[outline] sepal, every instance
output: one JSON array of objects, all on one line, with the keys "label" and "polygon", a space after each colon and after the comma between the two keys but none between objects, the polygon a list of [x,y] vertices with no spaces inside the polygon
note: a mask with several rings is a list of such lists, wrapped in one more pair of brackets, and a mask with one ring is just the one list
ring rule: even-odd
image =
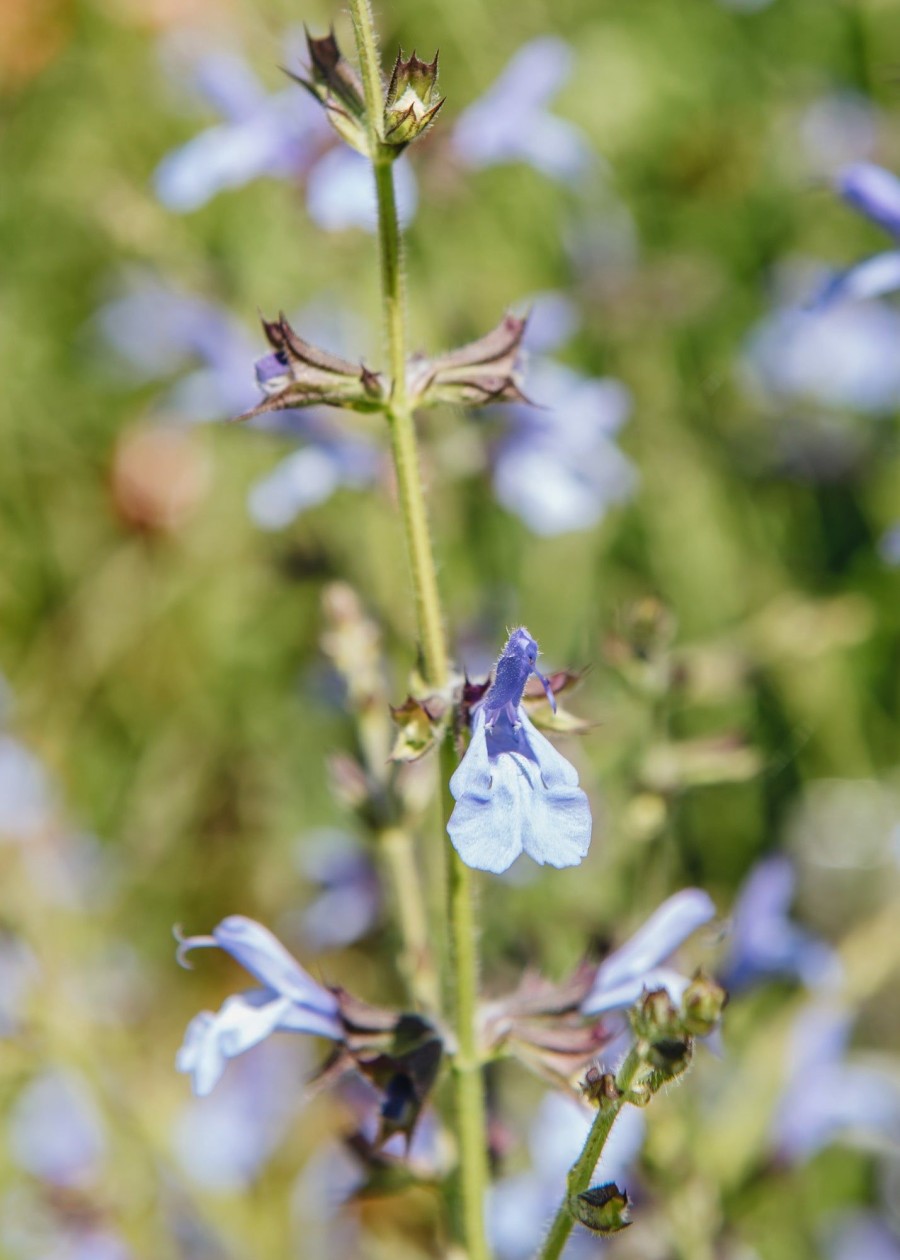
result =
[{"label": "sepal", "polygon": [[341,53],[332,29],[325,38],[313,38],[307,30],[307,42],[310,58],[309,79],[288,71],[289,76],[309,91],[322,105],[333,128],[346,143],[365,156],[369,156],[368,130],[363,85],[356,71]]},{"label": "sepal", "polygon": [[436,358],[414,357],[408,362],[407,385],[412,403],[417,407],[448,403],[471,407],[500,402],[528,402],[520,387],[521,348],[527,320],[508,313],[493,330],[481,338]]},{"label": "sepal", "polygon": [[569,1201],[570,1210],[578,1221],[596,1235],[605,1237],[621,1231],[632,1223],[630,1215],[631,1203],[625,1190],[620,1190],[615,1183],[601,1184],[571,1197]]},{"label": "sepal", "polygon": [[274,352],[257,361],[256,368],[258,382],[266,397],[263,403],[236,418],[243,421],[268,412],[318,405],[328,405],[366,412],[381,410],[385,397],[380,375],[306,342],[291,327],[285,315],[281,313],[276,321],[262,321],[264,332]]},{"label": "sepal", "polygon": [[437,90],[438,55],[429,63],[419,60],[415,53],[406,61],[399,50],[386,96],[384,115],[384,143],[398,152],[425,131],[434,119],[444,103]]}]

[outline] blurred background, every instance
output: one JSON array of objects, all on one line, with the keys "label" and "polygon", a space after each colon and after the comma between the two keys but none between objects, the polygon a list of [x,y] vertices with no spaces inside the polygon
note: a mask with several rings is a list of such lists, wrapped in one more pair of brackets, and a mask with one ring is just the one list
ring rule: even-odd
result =
[{"label": "blurred background", "polygon": [[[595,805],[594,848],[580,871],[515,870],[485,896],[484,984],[490,994],[513,986],[527,963],[560,980],[584,954],[622,941],[667,894],[690,883],[710,890],[730,931],[708,933],[693,953],[733,988],[722,1048],[648,1111],[643,1152],[628,1179],[638,1222],[610,1246],[625,1260],[888,1260],[900,1256],[900,934],[900,445],[900,308],[891,298],[811,308],[824,280],[885,246],[885,234],[841,201],[834,184],[845,164],[867,160],[900,172],[900,9],[888,0],[558,0],[394,0],[377,11],[385,53],[440,50],[443,115],[399,169],[413,346],[431,354],[486,333],[509,307],[532,310],[526,392],[543,407],[430,412],[420,426],[447,621],[459,666],[483,677],[511,625],[523,623],[540,639],[544,668],[588,670],[568,706],[584,728],[562,741]],[[257,316],[285,310],[304,336],[380,367],[376,262],[366,170],[336,144],[310,98],[278,69],[305,65],[302,23],[353,46],[346,14],[313,0],[300,10],[280,0],[0,0],[2,239],[0,371],[0,880],[0,1252],[14,1260],[447,1255],[434,1184],[358,1193],[361,1173],[341,1141],[354,1101],[304,1090],[323,1053],[306,1039],[279,1037],[231,1064],[212,1097],[196,1101],[173,1060],[189,1019],[245,983],[231,962],[205,955],[190,975],[175,967],[172,926],[203,933],[234,911],[268,923],[316,976],[375,1002],[402,1001],[396,933],[352,775],[360,738],[335,625],[365,644],[386,699],[401,703],[413,661],[414,621],[383,433],[372,418],[304,412],[239,427],[222,423],[258,401],[252,361],[266,351]],[[519,1066],[501,1063],[489,1076],[500,1185],[491,1224],[500,1257],[528,1256],[536,1237],[526,1211],[565,1166],[544,1168],[566,1127]]]}]

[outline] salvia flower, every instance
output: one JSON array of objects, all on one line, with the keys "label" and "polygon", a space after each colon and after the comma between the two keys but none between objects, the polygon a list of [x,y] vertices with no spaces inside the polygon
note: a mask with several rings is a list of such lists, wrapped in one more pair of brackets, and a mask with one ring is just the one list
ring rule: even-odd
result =
[{"label": "salvia flower", "polygon": [[314,980],[265,927],[242,915],[231,915],[218,924],[211,935],[188,937],[180,942],[178,956],[182,963],[187,952],[200,947],[218,947],[236,959],[262,986],[228,998],[217,1013],[203,1011],[190,1022],[176,1060],[177,1070],[191,1074],[194,1092],[200,1097],[208,1094],[220,1078],[228,1060],[239,1055],[277,1031],[303,1032],[340,1042],[344,1037],[337,996]]},{"label": "salvia flower", "polygon": [[836,1140],[856,1140],[865,1145],[884,1139],[895,1146],[900,1139],[900,1088],[891,1069],[847,1054],[853,1023],[853,1012],[836,1002],[820,1002],[803,1010],[795,1026],[790,1049],[787,1080],[775,1113],[771,1141],[778,1155],[791,1163],[804,1162]]},{"label": "salvia flower", "polygon": [[579,127],[550,113],[547,106],[569,77],[572,59],[571,49],[562,39],[546,36],[530,41],[520,49],[490,89],[466,109],[459,118],[453,131],[452,144],[460,160],[471,167],[485,167],[501,163],[524,162],[549,177],[563,181],[570,181],[584,175],[592,164],[592,153],[586,137]]},{"label": "salvia flower", "polygon": [[537,674],[552,701],[549,685],[536,668],[538,645],[525,628],[514,629],[498,661],[493,684],[475,711],[471,741],[464,757],[449,783],[456,804],[447,827],[452,841],[463,860],[472,867],[496,873],[504,872],[523,851],[538,862],[559,868],[579,864],[588,852],[591,834],[591,813],[586,795],[578,786],[578,773],[533,726],[522,706],[523,689],[531,674]]},{"label": "salvia flower", "polygon": [[816,301],[818,308],[838,301],[871,298],[900,289],[900,178],[874,163],[857,161],[839,170],[836,182],[837,190],[846,202],[895,238],[895,247],[866,259],[834,277],[826,286]]},{"label": "salvia flower", "polygon": [[796,884],[796,876],[789,858],[775,854],[756,865],[742,886],[733,910],[729,952],[725,964],[723,980],[728,990],[735,991],[774,976],[794,977],[809,987],[825,986],[840,978],[840,967],[836,954],[827,944],[790,919],[789,911]]},{"label": "salvia flower", "polygon": [[536,535],[549,536],[589,529],[598,524],[610,508],[631,498],[638,479],[633,465],[614,441],[631,409],[631,396],[623,384],[611,378],[590,378],[549,359],[533,363],[523,385],[529,402],[516,403],[505,412],[506,432],[495,450],[493,478],[495,494],[502,505],[521,518]]},{"label": "salvia flower", "polygon": [[628,1008],[638,1001],[644,991],[665,990],[676,1004],[680,1002],[691,982],[688,978],[666,964],[671,955],[699,928],[715,917],[716,909],[709,895],[700,889],[687,888],[667,899],[626,943],[603,960],[597,969],[591,990],[581,1004],[582,1014],[596,1015]]}]

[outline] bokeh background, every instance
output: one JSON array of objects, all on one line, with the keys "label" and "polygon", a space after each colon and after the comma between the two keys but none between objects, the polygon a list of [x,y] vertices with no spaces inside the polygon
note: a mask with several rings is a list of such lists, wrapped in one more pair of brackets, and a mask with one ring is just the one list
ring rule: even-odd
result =
[{"label": "bokeh background", "polygon": [[[900,10],[888,0],[645,0],[391,1],[377,15],[385,49],[440,50],[444,113],[405,173],[411,339],[429,353],[483,334],[509,306],[534,308],[530,366],[543,411],[433,412],[422,422],[423,456],[447,619],[459,664],[483,675],[513,623],[538,636],[546,668],[590,668],[569,705],[588,728],[563,742],[591,796],[597,821],[591,857],[574,872],[519,870],[489,884],[483,934],[485,988],[498,993],[531,964],[560,979],[585,953],[624,939],[668,893],[690,883],[710,890],[726,922],[751,873],[781,889],[697,945],[696,959],[737,980],[719,1058],[705,1050],[686,1083],[653,1103],[633,1185],[638,1223],[609,1247],[624,1259],[875,1260],[899,1256],[900,906],[900,540],[900,313],[890,298],[810,312],[821,278],[884,246],[884,235],[840,201],[833,184],[843,164],[864,159],[900,169]],[[0,672],[0,1099],[0,1252],[12,1260],[445,1255],[446,1241],[434,1188],[364,1195],[341,1215],[336,1205],[356,1174],[340,1142],[348,1105],[304,1089],[320,1053],[304,1040],[283,1038],[232,1064],[213,1097],[197,1102],[173,1062],[187,1020],[243,983],[231,963],[204,956],[190,975],[174,966],[172,925],[201,933],[238,910],[273,926],[315,974],[375,1002],[401,1000],[396,934],[365,826],[334,787],[334,754],[353,755],[357,733],[324,633],[348,583],[378,630],[386,697],[402,701],[413,659],[414,620],[383,437],[375,421],[322,415],[254,428],[221,423],[257,400],[252,361],[265,350],[256,315],[284,309],[319,342],[379,366],[377,273],[364,187],[278,65],[301,66],[302,22],[352,43],[346,15],[321,3],[225,0],[4,0],[0,6],[2,291],[0,353]],[[555,1131],[539,1085],[507,1063],[490,1074],[506,1217],[524,1216]],[[497,1250],[518,1257],[514,1228]]]}]

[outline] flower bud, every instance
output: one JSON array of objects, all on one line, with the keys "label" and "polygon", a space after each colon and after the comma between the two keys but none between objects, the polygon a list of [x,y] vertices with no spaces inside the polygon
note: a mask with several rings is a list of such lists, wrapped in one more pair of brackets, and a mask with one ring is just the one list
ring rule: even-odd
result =
[{"label": "flower bud", "polygon": [[681,1016],[665,987],[650,991],[645,991],[630,1013],[631,1024],[636,1036],[652,1043],[679,1037],[682,1031]]},{"label": "flower bud", "polygon": [[728,999],[728,992],[700,968],[685,992],[682,1001],[682,1020],[685,1030],[693,1035],[704,1036],[712,1032],[718,1023]]},{"label": "flower bud", "polygon": [[322,105],[333,128],[346,143],[365,156],[369,156],[368,128],[363,86],[356,72],[342,54],[332,29],[326,37],[317,39],[307,34],[307,41],[310,58],[309,80],[288,71],[290,77],[307,89]]},{"label": "flower bud", "polygon": [[647,1060],[654,1070],[647,1083],[654,1093],[663,1085],[679,1078],[689,1068],[693,1055],[693,1043],[690,1037],[662,1040],[652,1043],[647,1052]]},{"label": "flower bud", "polygon": [[570,1209],[580,1223],[597,1235],[606,1236],[619,1232],[631,1224],[630,1213],[631,1204],[626,1191],[620,1189],[612,1182],[604,1185],[597,1186],[572,1197],[569,1203]]},{"label": "flower bud", "polygon": [[426,129],[436,116],[445,101],[437,93],[438,54],[430,64],[420,61],[414,52],[408,60],[403,60],[402,53],[398,53],[385,101],[384,122],[384,143],[396,149],[397,153]]}]

